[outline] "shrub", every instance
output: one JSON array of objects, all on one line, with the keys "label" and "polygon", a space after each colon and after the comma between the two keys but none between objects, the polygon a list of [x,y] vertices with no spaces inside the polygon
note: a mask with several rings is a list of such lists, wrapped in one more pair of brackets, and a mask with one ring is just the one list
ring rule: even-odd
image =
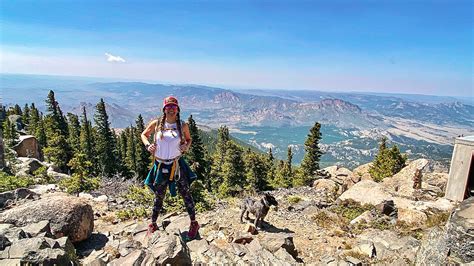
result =
[{"label": "shrub", "polygon": [[359,216],[366,211],[374,208],[374,206],[369,204],[364,205],[360,205],[360,204],[352,200],[346,200],[337,205],[331,209],[334,212],[340,215],[349,221],[346,222],[349,222]]},{"label": "shrub", "polygon": [[296,204],[302,200],[300,197],[296,196],[289,196],[288,198],[288,202],[291,204]]},{"label": "shrub", "polygon": [[24,187],[25,188],[31,185],[35,184],[35,180],[31,177],[27,176],[16,177],[16,176],[9,175],[3,171],[0,171],[0,192],[3,192],[17,189],[18,188]]},{"label": "shrub", "polygon": [[71,177],[62,179],[59,183],[60,188],[64,189],[67,193],[72,194],[77,194],[80,192],[86,192],[91,191],[100,187],[100,178],[82,177],[81,176],[77,174],[73,174]]}]

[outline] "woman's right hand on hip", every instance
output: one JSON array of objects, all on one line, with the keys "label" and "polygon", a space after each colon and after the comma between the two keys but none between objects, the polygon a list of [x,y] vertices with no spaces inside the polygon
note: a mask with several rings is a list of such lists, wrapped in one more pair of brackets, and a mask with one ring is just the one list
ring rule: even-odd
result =
[{"label": "woman's right hand on hip", "polygon": [[149,146],[148,144],[147,150],[151,153],[153,154],[155,152],[156,148],[156,144],[150,144]]}]

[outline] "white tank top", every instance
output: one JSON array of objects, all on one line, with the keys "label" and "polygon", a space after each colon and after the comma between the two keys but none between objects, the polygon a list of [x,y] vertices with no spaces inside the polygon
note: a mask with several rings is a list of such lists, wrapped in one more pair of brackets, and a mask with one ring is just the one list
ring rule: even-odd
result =
[{"label": "white tank top", "polygon": [[164,122],[164,130],[155,134],[155,138],[156,147],[155,156],[158,158],[167,160],[168,159],[173,159],[181,155],[181,152],[179,148],[181,140],[179,134],[176,123],[170,123]]}]

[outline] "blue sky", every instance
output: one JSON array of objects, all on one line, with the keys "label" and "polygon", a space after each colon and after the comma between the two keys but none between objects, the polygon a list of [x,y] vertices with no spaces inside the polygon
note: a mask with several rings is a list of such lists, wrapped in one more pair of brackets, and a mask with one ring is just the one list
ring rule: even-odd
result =
[{"label": "blue sky", "polygon": [[415,93],[441,95],[473,95],[473,1],[454,0],[450,1],[272,1],[56,1],[5,1],[1,0],[1,72],[101,77],[223,86],[233,88],[312,89],[331,91],[366,91]]}]

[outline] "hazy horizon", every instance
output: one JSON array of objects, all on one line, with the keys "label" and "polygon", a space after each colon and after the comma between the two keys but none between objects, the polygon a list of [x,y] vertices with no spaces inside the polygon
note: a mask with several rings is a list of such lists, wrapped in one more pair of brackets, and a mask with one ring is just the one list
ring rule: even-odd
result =
[{"label": "hazy horizon", "polygon": [[293,89],[304,90],[401,93],[448,96],[473,95],[472,66],[472,14],[473,2],[465,0],[452,2],[436,1],[411,2],[389,1],[317,1],[313,2],[287,1],[261,2],[250,1],[206,2],[185,1],[171,2],[139,1],[75,1],[19,1],[2,3],[1,73],[78,76],[166,82],[172,84],[196,84],[232,88]]},{"label": "hazy horizon", "polygon": [[[204,84],[182,83],[176,83],[164,81],[154,80],[126,79],[103,77],[74,76],[64,75],[46,75],[36,74],[14,73],[0,73],[2,79],[6,76],[23,76],[28,77],[49,78],[53,80],[77,81],[109,83],[118,82],[136,82],[150,84],[155,84],[183,86],[204,86],[232,90],[232,91],[248,93],[261,91],[276,92],[300,91],[301,92],[315,92],[348,93],[364,94],[383,95],[389,95],[394,96],[398,95],[415,96],[444,97],[450,97],[458,99],[467,100],[472,104],[474,104],[474,99],[473,95],[444,95],[424,94],[414,93],[392,92],[366,91],[358,91],[342,90],[338,91],[334,90],[329,91],[322,89],[309,89],[299,88],[289,89],[257,88],[235,87],[216,84]],[[0,89],[3,89],[3,83],[0,82]]]}]

